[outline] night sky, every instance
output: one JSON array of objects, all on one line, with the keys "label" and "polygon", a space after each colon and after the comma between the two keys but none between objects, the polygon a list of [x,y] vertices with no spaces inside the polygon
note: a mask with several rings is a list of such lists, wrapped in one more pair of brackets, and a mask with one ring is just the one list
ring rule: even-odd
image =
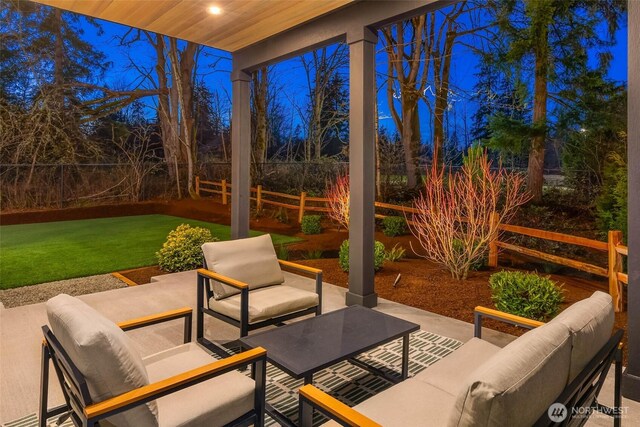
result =
[{"label": "night sky", "polygon": [[[135,58],[138,66],[153,67],[155,55],[151,47],[147,44],[140,42],[132,48],[119,47],[118,38],[127,32],[128,27],[104,21],[99,21],[105,33],[99,35],[91,25],[83,25],[85,31],[84,38],[105,54],[113,65],[105,76],[105,85],[119,88],[130,87],[139,82],[139,74],[130,67],[130,57]],[[478,59],[467,47],[457,45],[454,50],[454,57],[452,63],[451,83],[452,93],[450,97],[459,123],[464,115],[470,119],[477,107],[473,101],[469,100],[476,82],[475,76]],[[307,92],[307,83],[299,58],[292,58],[276,65],[273,69],[272,78],[277,87],[283,88],[278,94],[285,107],[293,112],[292,102],[304,103]],[[231,67],[230,53],[212,48],[205,48],[199,59],[199,70],[210,90],[219,90],[222,97],[231,97],[230,71]],[[626,21],[616,33],[616,43],[612,49],[613,59],[608,76],[615,81],[627,83],[627,38]],[[393,132],[395,128],[390,116],[384,88],[379,93],[379,105],[380,125]],[[378,42],[377,69],[379,73],[379,88],[385,80],[383,74],[386,70],[387,55],[382,51],[382,41]],[[421,102],[421,117],[423,125],[423,135],[429,135],[428,107]],[[152,107],[154,101],[148,98],[144,102]],[[299,119],[293,118],[293,125],[299,123]],[[348,77],[348,69],[342,71]],[[605,33],[604,24],[600,30]]]}]

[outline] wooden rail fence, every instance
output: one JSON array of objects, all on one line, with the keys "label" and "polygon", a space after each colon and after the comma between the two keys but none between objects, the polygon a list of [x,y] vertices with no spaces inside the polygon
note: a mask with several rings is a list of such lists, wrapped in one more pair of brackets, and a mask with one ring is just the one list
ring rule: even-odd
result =
[{"label": "wooden rail fence", "polygon": [[[256,202],[257,209],[261,209],[265,205],[270,205],[298,211],[298,222],[302,222],[302,219],[306,212],[315,212],[326,213],[330,211],[328,205],[329,199],[322,197],[313,197],[304,192],[299,195],[294,195],[283,193],[264,190],[260,184],[256,187],[251,187],[251,200]],[[231,184],[224,180],[218,182],[201,180],[196,176],[196,194],[206,193],[219,195],[223,204],[228,204],[231,193]],[[417,213],[418,211],[411,207],[378,202],[374,202],[377,208],[390,210],[398,212],[399,216]],[[388,216],[382,214],[376,213],[376,218],[384,218]]]},{"label": "wooden rail fence", "polygon": [[[504,232],[516,234],[568,244],[580,246],[608,253],[607,267],[598,266],[593,264],[535,250],[496,239],[489,244],[488,263],[490,267],[497,267],[500,249],[511,251],[550,262],[566,266],[609,279],[609,292],[613,299],[616,312],[622,311],[622,284],[628,284],[628,275],[623,272],[623,256],[628,256],[628,248],[623,243],[622,231],[609,231],[608,238],[606,242],[560,233],[507,224],[500,224],[498,229]],[[251,200],[255,202],[258,209],[265,205],[270,205],[298,211],[298,222],[302,222],[305,212],[330,212],[327,204],[329,199],[321,197],[312,197],[303,192],[299,195],[294,195],[264,190],[261,185],[251,188]],[[201,180],[196,176],[196,194],[206,193],[219,195],[223,204],[228,204],[231,193],[231,184],[224,180],[218,182]],[[419,212],[415,208],[379,202],[375,202],[376,208],[384,209],[397,212],[401,216],[406,216],[410,224],[409,216]],[[384,218],[386,215],[376,213],[376,218]],[[493,215],[492,220],[497,221],[497,215]]]}]

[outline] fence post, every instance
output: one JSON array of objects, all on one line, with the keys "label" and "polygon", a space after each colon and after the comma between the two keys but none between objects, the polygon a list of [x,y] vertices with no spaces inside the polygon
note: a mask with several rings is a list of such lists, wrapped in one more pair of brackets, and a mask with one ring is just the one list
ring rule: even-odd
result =
[{"label": "fence post", "polygon": [[496,230],[495,237],[489,242],[489,246],[488,267],[498,267],[498,251],[497,240],[498,236],[497,229],[499,218],[498,214],[496,212],[492,212],[490,216],[491,227],[494,227]]},{"label": "fence post", "polygon": [[260,211],[262,206],[262,185],[257,185],[256,192],[256,207],[257,211]]},{"label": "fence post", "polygon": [[195,179],[195,191],[197,196],[199,197],[200,195],[200,180],[199,176],[196,176]]},{"label": "fence post", "polygon": [[222,193],[222,203],[223,205],[227,205],[228,200],[227,199],[227,183],[226,179],[224,179],[221,181]]},{"label": "fence post", "polygon": [[304,211],[306,199],[307,192],[302,192],[300,196],[299,215],[299,223],[301,223],[304,215]]},{"label": "fence post", "polygon": [[622,303],[622,288],[621,283],[618,279],[617,274],[622,271],[622,256],[617,252],[616,247],[622,243],[622,231],[612,230],[608,232],[608,268],[609,288],[609,292],[613,300],[614,312],[620,312],[623,310]]}]

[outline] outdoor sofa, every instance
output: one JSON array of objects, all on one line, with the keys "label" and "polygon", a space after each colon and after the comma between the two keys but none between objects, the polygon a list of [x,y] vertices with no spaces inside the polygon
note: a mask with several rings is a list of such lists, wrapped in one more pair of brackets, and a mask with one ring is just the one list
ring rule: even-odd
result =
[{"label": "outdoor sofa", "polygon": [[[77,298],[62,294],[47,301],[47,315],[50,326],[43,326],[42,367],[39,426],[44,427],[47,419],[58,416],[59,422],[70,416],[75,426],[144,427],[208,427],[228,425],[264,425],[265,410],[266,350],[258,348],[217,361],[197,344],[191,342],[192,309],[185,308],[115,324]],[[184,317],[185,325],[184,344],[143,358],[137,352],[125,331]],[[63,392],[66,404],[55,408],[48,409],[49,369],[51,361]],[[237,369],[252,365],[252,377],[242,374]]]},{"label": "outdoor sofa", "polygon": [[[198,341],[211,347],[210,343],[204,337],[204,313],[240,328],[240,337],[247,336],[249,331],[276,324],[298,317],[312,314],[321,315],[322,297],[322,270],[278,259],[270,236],[266,234],[258,237],[219,242],[205,243],[202,247],[204,268],[197,271],[197,322],[196,333]],[[315,281],[314,291],[286,285],[282,268],[312,277]]]},{"label": "outdoor sofa", "polygon": [[[476,308],[476,336],[450,355],[432,365],[414,377],[391,387],[354,407],[350,408],[311,385],[306,385],[300,389],[300,420],[311,420],[310,411],[316,409],[333,419],[326,425],[337,424],[352,426],[490,426],[583,425],[591,410],[600,410],[611,415],[620,415],[621,340],[623,331],[617,331],[612,335],[614,316],[611,296],[602,292],[596,292],[589,298],[572,305],[547,324],[481,307]],[[532,329],[503,348],[498,347],[480,339],[482,317],[490,317]],[[614,408],[603,407],[596,400],[609,368],[615,360],[615,385]],[[620,425],[620,416],[614,416],[614,425]],[[555,402],[565,406],[556,405],[549,409]]]}]

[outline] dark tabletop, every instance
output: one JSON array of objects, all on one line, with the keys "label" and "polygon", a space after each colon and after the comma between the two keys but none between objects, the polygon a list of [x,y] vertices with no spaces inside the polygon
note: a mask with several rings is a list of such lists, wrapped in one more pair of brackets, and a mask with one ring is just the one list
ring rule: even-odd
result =
[{"label": "dark tabletop", "polygon": [[254,348],[260,346],[266,349],[269,361],[297,379],[310,374],[388,342],[406,335],[419,329],[419,325],[361,306],[353,306],[245,337],[240,340],[245,347]]}]

